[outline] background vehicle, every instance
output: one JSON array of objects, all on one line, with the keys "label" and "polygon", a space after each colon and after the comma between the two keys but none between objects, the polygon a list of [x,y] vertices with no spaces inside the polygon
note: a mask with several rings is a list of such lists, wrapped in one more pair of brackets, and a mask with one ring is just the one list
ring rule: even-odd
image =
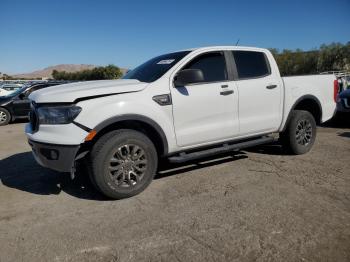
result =
[{"label": "background vehicle", "polygon": [[346,113],[350,113],[350,89],[345,89],[344,91],[340,92],[337,98],[337,111],[339,112]]},{"label": "background vehicle", "polygon": [[[349,113],[350,111],[350,72],[342,71],[338,71],[340,72],[335,72],[335,75],[337,79],[337,87],[334,88],[338,89],[338,91],[336,95],[336,91],[334,95],[336,97],[337,105],[337,111],[338,113],[336,118],[340,121],[339,115],[345,113]],[[336,81],[335,84],[336,86]]]},{"label": "background vehicle", "polygon": [[24,86],[12,92],[5,96],[0,97],[0,126],[6,125],[11,121],[21,118],[28,118],[30,110],[30,101],[28,97],[32,92],[43,88],[60,84],[60,82],[47,82],[45,83],[34,84],[29,86]]},{"label": "background vehicle", "polygon": [[21,88],[23,88],[23,85],[21,84],[5,84],[0,87],[0,96],[5,96],[10,94],[16,91]]},{"label": "background vehicle", "polygon": [[276,63],[271,53],[265,49],[229,46],[192,49],[163,55],[152,59],[127,73],[122,80],[81,82],[49,88],[32,93],[30,98],[33,102],[30,124],[26,125],[26,133],[36,159],[40,164],[58,171],[75,173],[75,162],[82,160],[86,160],[92,182],[98,190],[107,196],[116,199],[129,197],[139,193],[148,186],[156,172],[159,160],[167,158],[172,162],[180,163],[215,154],[240,149],[273,141],[272,133],[280,132],[280,140],[284,148],[292,154],[303,154],[310,150],[316,138],[316,124],[329,120],[334,114],[336,106],[334,93],[338,92],[335,75],[324,75],[281,77]]}]

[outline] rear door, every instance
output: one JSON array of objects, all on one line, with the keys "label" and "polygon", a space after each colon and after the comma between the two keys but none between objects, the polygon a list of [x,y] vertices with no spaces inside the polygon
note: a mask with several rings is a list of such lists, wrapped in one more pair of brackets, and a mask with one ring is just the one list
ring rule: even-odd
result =
[{"label": "rear door", "polygon": [[202,70],[204,76],[205,82],[194,83],[183,87],[175,87],[171,88],[173,104],[173,115],[177,144],[182,147],[203,144],[226,139],[231,138],[237,135],[239,130],[238,115],[238,104],[237,89],[234,82],[230,79],[227,68],[227,64],[224,52],[218,51],[201,54],[194,58],[181,69],[198,69]]},{"label": "rear door", "polygon": [[275,72],[271,72],[271,68],[267,56],[264,52],[238,50],[240,51],[232,51],[236,69],[237,79],[236,83],[238,87],[239,99],[239,109],[240,135],[246,135],[265,132],[276,131],[280,125],[282,109],[282,92],[283,84],[279,75]]}]

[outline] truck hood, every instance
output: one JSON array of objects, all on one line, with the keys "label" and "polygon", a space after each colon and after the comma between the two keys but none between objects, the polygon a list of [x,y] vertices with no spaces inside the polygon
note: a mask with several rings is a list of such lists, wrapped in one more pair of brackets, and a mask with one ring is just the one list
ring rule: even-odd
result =
[{"label": "truck hood", "polygon": [[135,92],[143,90],[148,84],[141,82],[137,80],[129,79],[121,79],[117,80],[110,80],[90,81],[73,83],[54,86],[46,88],[33,92],[28,98],[38,103],[59,103],[74,102],[77,100],[115,94]]}]

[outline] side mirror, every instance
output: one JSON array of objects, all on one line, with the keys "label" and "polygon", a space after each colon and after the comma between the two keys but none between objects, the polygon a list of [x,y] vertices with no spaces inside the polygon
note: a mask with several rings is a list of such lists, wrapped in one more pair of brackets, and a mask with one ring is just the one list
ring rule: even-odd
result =
[{"label": "side mirror", "polygon": [[19,94],[18,98],[21,100],[23,100],[25,98],[25,94],[24,93],[20,93],[22,94]]},{"label": "side mirror", "polygon": [[184,69],[177,73],[177,74],[174,79],[174,83],[175,87],[182,87],[193,83],[204,82],[204,76],[202,70],[198,69]]}]

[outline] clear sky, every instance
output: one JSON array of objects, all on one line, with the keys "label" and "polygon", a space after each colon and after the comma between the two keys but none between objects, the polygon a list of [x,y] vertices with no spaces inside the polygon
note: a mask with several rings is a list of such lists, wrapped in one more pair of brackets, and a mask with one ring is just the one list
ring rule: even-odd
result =
[{"label": "clear sky", "polygon": [[181,0],[126,0],[122,1],[102,0],[0,0],[0,73],[23,73],[62,63],[73,64],[87,64],[104,65],[112,63],[122,67],[132,68],[147,59],[165,52],[194,47],[212,45],[233,45],[240,39],[239,45],[266,47],[274,47],[280,49],[291,49],[300,48],[308,50],[318,47],[323,43],[339,42],[344,43],[350,41],[350,0],[281,0],[277,1],[259,0],[228,1],[220,0],[185,1]]}]

